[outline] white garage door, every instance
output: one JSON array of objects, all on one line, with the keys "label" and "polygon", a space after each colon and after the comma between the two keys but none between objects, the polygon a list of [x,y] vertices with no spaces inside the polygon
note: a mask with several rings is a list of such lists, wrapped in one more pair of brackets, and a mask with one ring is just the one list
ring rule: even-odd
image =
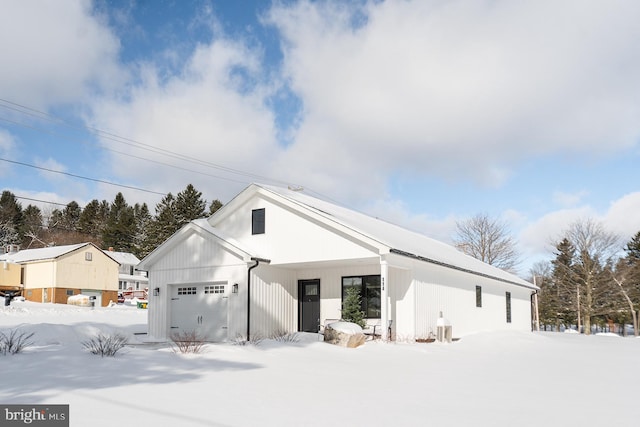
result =
[{"label": "white garage door", "polygon": [[185,333],[196,332],[198,336],[207,341],[219,342],[227,340],[228,302],[228,289],[227,282],[211,282],[195,284],[177,284],[171,286],[171,324],[171,333]]}]

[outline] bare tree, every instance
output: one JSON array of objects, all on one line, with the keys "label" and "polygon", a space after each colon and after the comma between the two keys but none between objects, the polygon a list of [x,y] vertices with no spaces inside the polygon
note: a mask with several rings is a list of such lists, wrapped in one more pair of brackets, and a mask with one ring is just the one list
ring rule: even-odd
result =
[{"label": "bare tree", "polygon": [[506,223],[497,219],[490,218],[487,214],[479,214],[469,219],[456,223],[456,233],[454,237],[454,242],[457,248],[466,254],[489,264],[508,271],[514,271],[520,262],[518,251],[516,249],[516,244],[511,235]]},{"label": "bare tree", "polygon": [[612,261],[621,249],[618,236],[607,231],[601,223],[589,218],[587,219],[579,220],[570,225],[564,234],[574,247],[577,261],[574,263],[576,292],[579,306],[579,314],[582,318],[585,334],[591,334],[591,318],[598,314],[597,309],[612,293],[612,281],[603,274],[604,266]]}]

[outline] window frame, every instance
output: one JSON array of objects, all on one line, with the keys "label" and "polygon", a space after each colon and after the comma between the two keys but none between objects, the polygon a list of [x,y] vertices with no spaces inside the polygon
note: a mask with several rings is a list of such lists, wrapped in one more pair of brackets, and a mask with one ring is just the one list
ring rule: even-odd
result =
[{"label": "window frame", "polygon": [[476,297],[476,307],[478,308],[482,308],[482,288],[480,285],[476,285],[475,287]]},{"label": "window frame", "polygon": [[[375,275],[361,275],[341,276],[341,307],[343,306],[346,293],[345,289],[349,286],[348,284],[345,288],[345,279],[355,279],[359,278],[361,281],[360,285],[349,285],[354,286],[360,286],[361,305],[361,309],[364,313],[364,319],[381,319],[381,275],[379,274]],[[367,287],[372,284],[367,282],[366,278],[377,278],[377,308],[374,303],[372,308],[369,303],[371,299],[375,300],[376,296],[369,296],[368,289],[376,289],[376,287]],[[370,316],[369,310],[375,310],[377,309],[378,315]]]},{"label": "window frame", "polygon": [[512,311],[511,296],[511,292],[506,291],[508,292],[505,292],[506,312],[506,323],[512,323]]},{"label": "window frame", "polygon": [[251,227],[252,235],[256,235],[265,234],[266,228],[266,212],[265,208],[261,208],[257,209],[252,209],[252,220]]}]

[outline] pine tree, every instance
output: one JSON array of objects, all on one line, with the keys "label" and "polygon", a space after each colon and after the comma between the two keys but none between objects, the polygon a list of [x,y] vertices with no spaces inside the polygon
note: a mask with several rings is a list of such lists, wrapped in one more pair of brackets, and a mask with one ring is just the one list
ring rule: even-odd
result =
[{"label": "pine tree", "polygon": [[209,210],[209,215],[212,215],[220,209],[223,205],[221,201],[217,199],[216,199],[212,201]]},{"label": "pine tree", "polygon": [[135,247],[133,253],[141,259],[154,249],[149,244],[149,234],[153,220],[146,203],[141,204],[135,204],[134,209],[134,216],[136,224],[136,234],[134,240],[134,245]]},{"label": "pine tree", "polygon": [[202,199],[202,193],[195,189],[192,184],[188,184],[186,188],[177,195],[175,203],[175,214],[177,225],[177,230],[194,219],[203,218],[206,216],[206,201]]},{"label": "pine tree", "polygon": [[135,246],[134,239],[136,232],[136,226],[133,207],[129,206],[126,202],[124,196],[119,191],[110,207],[109,217],[103,235],[103,244],[107,247],[114,247],[117,251],[128,252],[133,252]]},{"label": "pine tree", "polygon": [[364,320],[364,313],[362,310],[362,305],[360,292],[358,288],[354,287],[350,287],[346,289],[346,294],[343,302],[342,315],[342,320],[349,322],[355,323],[364,328],[366,324]]},{"label": "pine tree", "polygon": [[45,235],[43,228],[43,218],[41,210],[37,207],[33,205],[28,205],[26,209],[23,211],[24,217],[24,237],[22,242],[22,246],[24,249],[32,247],[41,247],[45,245],[44,241]]},{"label": "pine tree", "polygon": [[147,238],[147,246],[153,250],[177,231],[179,227],[175,212],[175,199],[172,193],[168,193],[155,207],[155,216],[149,227],[149,232]]},{"label": "pine tree", "polygon": [[23,228],[24,222],[22,208],[14,194],[5,190],[0,197],[0,242],[4,246],[8,244],[20,244],[23,237]]},{"label": "pine tree", "polygon": [[547,284],[546,289],[545,304],[549,304],[552,306],[543,308],[553,315],[556,328],[559,328],[561,324],[567,326],[577,321],[578,317],[577,286],[575,272],[573,265],[575,253],[575,249],[568,239],[566,237],[556,245],[557,252],[555,253],[556,257],[552,262],[553,267],[552,272],[551,282]]}]

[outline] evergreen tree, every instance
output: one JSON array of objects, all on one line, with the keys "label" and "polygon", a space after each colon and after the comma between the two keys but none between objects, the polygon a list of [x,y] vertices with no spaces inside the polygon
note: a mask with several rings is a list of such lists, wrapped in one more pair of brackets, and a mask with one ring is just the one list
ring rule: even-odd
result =
[{"label": "evergreen tree", "polygon": [[126,203],[124,196],[119,192],[116,196],[110,207],[110,211],[106,226],[102,235],[103,243],[105,248],[113,247],[115,250],[125,252],[133,252],[135,248],[134,241],[136,233],[136,224],[134,214],[134,209]]},{"label": "evergreen tree", "polygon": [[640,263],[640,230],[627,244],[625,248],[628,258],[636,260]]},{"label": "evergreen tree", "polygon": [[5,190],[0,197],[0,242],[4,247],[8,244],[20,244],[23,237],[23,227],[24,223],[22,207],[13,193]]},{"label": "evergreen tree", "polygon": [[154,249],[149,244],[149,234],[153,220],[146,203],[141,204],[143,205],[137,204],[134,207],[134,216],[136,224],[136,234],[134,240],[134,244],[135,248],[133,253],[140,258],[144,257]]},{"label": "evergreen tree", "polygon": [[62,228],[68,231],[78,231],[78,225],[82,210],[76,201],[72,201],[66,205],[62,212]]},{"label": "evergreen tree", "polygon": [[192,184],[188,184],[186,188],[177,195],[175,202],[175,216],[177,224],[177,230],[194,219],[203,218],[206,216],[206,201],[202,199],[202,193],[195,189]]},{"label": "evergreen tree", "polygon": [[43,216],[41,210],[37,207],[33,205],[28,205],[26,209],[23,211],[24,217],[24,237],[22,243],[22,248],[41,247],[45,246],[45,233],[43,227]]},{"label": "evergreen tree", "polygon": [[577,298],[578,292],[575,269],[573,265],[575,253],[575,249],[568,239],[566,237],[556,245],[556,257],[552,262],[552,272],[551,283],[546,285],[544,303],[551,305],[544,308],[545,312],[550,312],[553,318],[553,322],[558,330],[561,325],[569,326],[571,324],[578,323],[578,302]]},{"label": "evergreen tree", "polygon": [[155,216],[149,228],[147,246],[153,250],[179,229],[179,227],[175,212],[175,199],[172,193],[168,193],[155,207]]},{"label": "evergreen tree", "polygon": [[209,215],[212,215],[220,209],[223,205],[221,201],[217,199],[216,199],[212,201],[209,210]]},{"label": "evergreen tree", "polygon": [[355,287],[350,287],[346,289],[346,294],[343,302],[342,315],[342,320],[349,322],[355,323],[364,328],[366,325],[364,318],[364,312],[361,310],[362,306],[361,297],[359,289]]}]

